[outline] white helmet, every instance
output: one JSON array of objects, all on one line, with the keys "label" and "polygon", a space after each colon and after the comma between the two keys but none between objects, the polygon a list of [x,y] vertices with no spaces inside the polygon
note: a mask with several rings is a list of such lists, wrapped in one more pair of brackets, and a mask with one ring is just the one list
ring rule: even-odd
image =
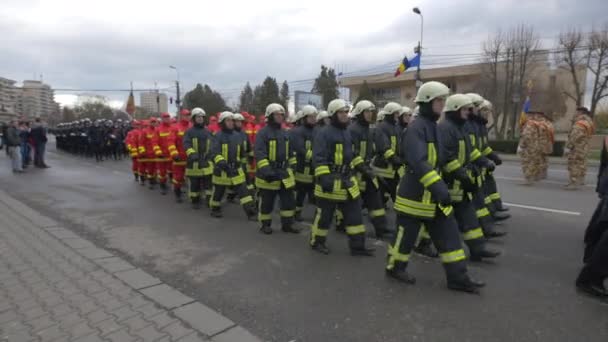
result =
[{"label": "white helmet", "polygon": [[234,115],[233,113],[228,111],[224,111],[219,115],[218,122],[221,123],[225,120],[228,119],[234,119]]},{"label": "white helmet", "polygon": [[368,110],[373,111],[377,110],[376,109],[375,105],[370,101],[366,100],[362,100],[358,102],[357,103],[352,113],[352,117],[355,117]]},{"label": "white helmet", "polygon": [[292,123],[293,122],[295,122],[301,119],[304,116],[302,115],[303,111],[302,110],[298,110],[300,111],[297,111],[293,117]]},{"label": "white helmet", "polygon": [[350,106],[344,100],[340,99],[334,99],[336,100],[332,100],[328,105],[328,109],[327,111],[329,115],[329,116],[333,116],[337,111],[344,110],[348,111],[350,110]]},{"label": "white helmet", "polygon": [[408,107],[406,106],[402,106],[400,113],[400,116],[406,114],[412,114],[412,110]]},{"label": "white helmet", "polygon": [[466,95],[470,97],[471,99],[471,100],[475,106],[480,106],[483,104],[484,98],[478,94],[476,93],[467,93]]},{"label": "white helmet", "polygon": [[486,109],[491,111],[493,110],[493,106],[491,102],[487,100],[484,99],[483,103],[481,104],[480,109]]},{"label": "white helmet", "polygon": [[464,107],[472,107],[473,103],[470,97],[466,95],[460,94],[455,94],[450,96],[449,96],[446,101],[445,106],[443,110],[444,112],[457,111]]},{"label": "white helmet", "polygon": [[440,82],[434,81],[430,81],[423,84],[419,89],[415,99],[415,103],[428,103],[436,98],[449,96],[450,91],[448,87],[444,84]]},{"label": "white helmet", "polygon": [[383,109],[385,113],[386,114],[391,115],[397,112],[400,114],[402,109],[401,105],[395,102],[390,102],[386,104]]},{"label": "white helmet", "polygon": [[299,114],[296,120],[298,120],[312,115],[317,116],[318,114],[318,112],[315,106],[311,105],[305,105],[299,112]]},{"label": "white helmet", "polygon": [[197,107],[193,109],[192,108],[191,114],[193,117],[197,115],[200,115],[204,117],[206,116],[206,112],[201,108]]},{"label": "white helmet", "polygon": [[234,113],[233,115],[233,119],[237,121],[243,121],[245,120],[242,114],[238,113]]},{"label": "white helmet", "polygon": [[317,120],[322,120],[322,119],[330,117],[329,113],[326,111],[322,111],[320,112],[319,112],[317,116]]},{"label": "white helmet", "polygon": [[285,110],[283,106],[279,104],[275,103],[271,103],[266,107],[265,116],[266,118],[270,117],[273,113],[280,113],[285,114]]},{"label": "white helmet", "polygon": [[384,110],[385,109],[382,109],[378,112],[376,121],[383,121],[385,117],[386,113]]}]

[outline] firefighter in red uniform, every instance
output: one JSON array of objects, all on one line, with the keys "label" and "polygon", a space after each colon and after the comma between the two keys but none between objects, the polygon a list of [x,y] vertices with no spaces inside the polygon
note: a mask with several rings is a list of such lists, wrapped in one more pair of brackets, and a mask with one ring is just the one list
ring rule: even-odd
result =
[{"label": "firefighter in red uniform", "polygon": [[167,178],[168,171],[170,171],[172,167],[172,160],[169,148],[170,144],[172,127],[170,114],[165,112],[161,114],[161,124],[156,128],[158,146],[160,147],[160,155],[157,151],[157,161],[158,179],[160,184],[161,194],[165,195],[168,189],[167,182]]},{"label": "firefighter in red uniform", "polygon": [[146,126],[140,135],[138,150],[140,154],[144,156],[145,174],[146,178],[149,182],[149,188],[154,190],[157,176],[157,159],[162,153],[158,143],[156,128],[158,125],[158,119],[152,116],[149,120],[149,125]]},{"label": "firefighter in red uniform", "polygon": [[128,151],[131,157],[132,163],[132,170],[136,182],[139,181],[139,173],[138,154],[139,156],[138,149],[138,142],[140,131],[140,122],[137,120],[133,120],[132,125],[133,129],[127,133],[127,135],[125,138],[125,143]]},{"label": "firefighter in red uniform", "polygon": [[[244,113],[246,121],[245,128],[245,132],[248,138],[250,146],[254,146],[256,133],[255,116],[248,113]],[[255,164],[253,152],[253,148],[248,156],[247,172],[250,180],[254,178],[255,172]]]},{"label": "firefighter in red uniform", "polygon": [[218,123],[218,119],[217,116],[211,116],[210,118],[210,122],[207,128],[212,134],[214,134],[220,130],[220,127]]},{"label": "firefighter in red uniform", "polygon": [[149,120],[140,120],[140,127],[137,134],[134,137],[135,141],[134,143],[137,147],[138,164],[138,168],[139,180],[141,186],[145,186],[146,176],[146,170],[148,159],[143,151],[146,149],[143,146],[143,139],[142,135],[144,134],[144,130],[149,126]]},{"label": "firefighter in red uniform", "polygon": [[187,158],[183,143],[183,137],[185,133],[191,126],[191,120],[190,111],[186,109],[182,109],[180,112],[180,120],[176,123],[172,125],[170,139],[168,148],[173,161],[172,165],[173,177],[172,181],[176,202],[181,204],[182,200],[182,186],[184,182],[185,168],[186,168]]}]

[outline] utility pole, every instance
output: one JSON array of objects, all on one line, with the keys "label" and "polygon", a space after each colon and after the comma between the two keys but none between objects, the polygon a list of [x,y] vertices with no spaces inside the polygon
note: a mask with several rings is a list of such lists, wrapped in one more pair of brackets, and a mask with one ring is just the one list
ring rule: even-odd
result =
[{"label": "utility pole", "polygon": [[181,103],[180,96],[180,87],[179,80],[176,80],[176,100],[177,112],[179,113],[181,110],[182,109],[180,103]]},{"label": "utility pole", "polygon": [[417,92],[420,87],[421,87],[422,83],[422,81],[420,75],[421,67],[420,69],[422,51],[423,29],[423,16],[419,8],[414,6],[413,11],[413,12],[419,15],[420,15],[421,21],[421,31],[420,29],[421,36],[416,49],[415,49],[418,56],[419,60],[416,73],[416,86]]}]

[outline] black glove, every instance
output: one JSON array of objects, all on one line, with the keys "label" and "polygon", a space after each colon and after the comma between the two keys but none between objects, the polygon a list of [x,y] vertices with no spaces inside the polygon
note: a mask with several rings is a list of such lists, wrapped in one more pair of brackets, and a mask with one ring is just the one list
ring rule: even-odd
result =
[{"label": "black glove", "polygon": [[177,155],[173,157],[173,161],[178,162],[180,161],[180,159],[179,155]]},{"label": "black glove", "polygon": [[229,168],[227,162],[224,160],[221,161],[216,164],[216,166],[217,168],[222,171],[227,172]]},{"label": "black glove", "polygon": [[489,161],[487,167],[485,167],[489,170],[487,171],[493,172],[495,170],[496,166],[494,163],[495,162]]},{"label": "black glove", "polygon": [[333,180],[334,182],[333,176],[329,175],[324,175],[319,177],[319,183],[323,191],[323,192],[327,192],[329,193],[333,192]]},{"label": "black glove", "polygon": [[391,161],[392,164],[398,168],[399,167],[404,164],[403,163],[402,159],[399,156],[395,154],[395,155],[392,156],[390,161]]},{"label": "black glove", "polygon": [[493,159],[494,162],[496,166],[498,166],[502,164],[503,163],[501,158],[499,156],[495,155]]},{"label": "black glove", "polygon": [[194,153],[193,153],[189,155],[188,154],[187,160],[188,158],[188,162],[193,163],[198,161],[198,155]]},{"label": "black glove", "polygon": [[452,201],[446,184],[441,180],[434,183],[430,186],[428,188],[431,193],[433,198],[437,201],[438,204],[445,206],[451,205]]},{"label": "black glove", "polygon": [[362,164],[358,167],[357,171],[358,171],[361,173],[363,178],[367,180],[372,180],[374,179],[374,175],[373,171],[370,166],[363,164]]},{"label": "black glove", "polygon": [[465,192],[470,193],[475,193],[477,190],[477,186],[474,182],[467,178],[468,179],[464,179],[460,180],[462,188]]}]

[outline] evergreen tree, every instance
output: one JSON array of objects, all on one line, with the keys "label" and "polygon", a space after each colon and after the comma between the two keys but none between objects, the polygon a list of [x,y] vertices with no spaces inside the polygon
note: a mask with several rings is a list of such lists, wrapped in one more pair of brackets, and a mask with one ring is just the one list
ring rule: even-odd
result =
[{"label": "evergreen tree", "polygon": [[238,107],[240,111],[253,112],[254,110],[254,94],[249,82],[247,82],[240,94]]},{"label": "evergreen tree", "polygon": [[312,92],[322,95],[323,99],[323,104],[324,108],[327,108],[328,103],[333,100],[339,98],[338,84],[335,71],[331,68],[321,65],[321,71],[315,80]]},{"label": "evergreen tree", "polygon": [[282,84],[280,92],[280,102],[279,102],[287,111],[289,99],[289,87],[287,81],[284,81]]},{"label": "evergreen tree", "polygon": [[213,115],[227,109],[226,103],[221,94],[216,91],[213,91],[209,85],[205,84],[204,86],[199,83],[195,88],[184,95],[184,107],[190,109],[197,107],[204,109],[209,115]]},{"label": "evergreen tree", "polygon": [[374,104],[374,99],[368,84],[366,80],[364,80],[364,81],[360,89],[359,88],[359,93],[357,98],[355,102],[355,104],[362,100],[366,100],[370,101]]}]

